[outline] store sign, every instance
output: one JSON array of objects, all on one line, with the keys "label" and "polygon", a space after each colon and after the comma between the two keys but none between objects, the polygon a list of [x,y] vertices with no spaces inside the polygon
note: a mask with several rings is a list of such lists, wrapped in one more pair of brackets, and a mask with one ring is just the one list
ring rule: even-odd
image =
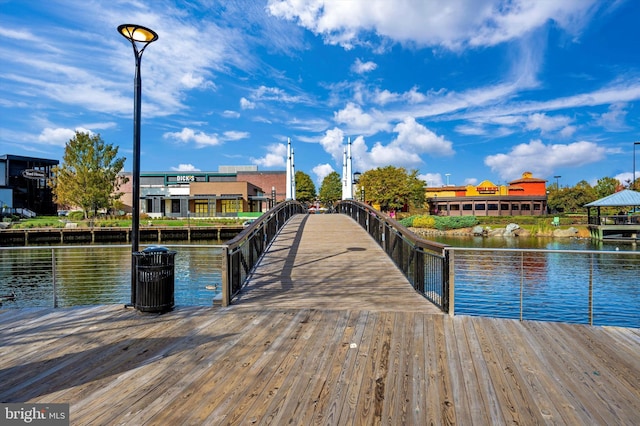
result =
[{"label": "store sign", "polygon": [[31,169],[26,169],[22,171],[22,176],[29,179],[46,179],[47,177],[46,172],[41,170]]},{"label": "store sign", "polygon": [[179,182],[193,182],[195,181],[195,177],[192,175],[180,175],[176,176],[176,181]]}]

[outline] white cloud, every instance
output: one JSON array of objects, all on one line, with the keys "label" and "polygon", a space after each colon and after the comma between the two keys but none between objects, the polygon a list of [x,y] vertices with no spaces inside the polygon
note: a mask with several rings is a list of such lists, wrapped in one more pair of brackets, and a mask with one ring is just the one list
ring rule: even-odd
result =
[{"label": "white cloud", "polygon": [[314,167],[313,167],[312,171],[316,176],[316,183],[319,187],[321,185],[324,178],[331,173],[335,171],[331,165],[326,163],[324,164],[319,164]]},{"label": "white cloud", "polygon": [[75,137],[76,132],[88,133],[91,135],[95,134],[91,131],[82,127],[79,127],[75,129],[63,128],[45,128],[37,138],[38,142],[47,145],[61,146],[64,147],[69,141]]},{"label": "white cloud", "polygon": [[199,170],[201,169],[197,168],[191,164],[179,164],[179,166],[177,167],[171,167],[171,170],[176,171],[201,171]]},{"label": "white cloud", "polygon": [[216,134],[208,135],[204,132],[198,131],[197,132],[192,129],[188,128],[184,128],[179,132],[168,132],[162,135],[165,139],[173,139],[183,143],[188,143],[192,142],[195,143],[196,147],[201,148],[207,146],[215,146],[221,144],[220,140]]},{"label": "white cloud", "polygon": [[526,119],[526,130],[540,130],[542,134],[544,134],[566,128],[570,124],[571,120],[569,117],[563,116],[556,116],[552,117],[542,113],[536,113],[529,115]]},{"label": "white cloud", "polygon": [[539,1],[517,0],[506,2],[502,0],[406,0],[401,3],[385,0],[322,1],[318,0],[270,0],[267,9],[274,16],[295,22],[300,26],[324,37],[326,43],[340,45],[347,49],[359,44],[365,44],[363,38],[369,33],[401,43],[412,43],[422,46],[441,46],[455,51],[465,45],[477,46],[490,46],[521,37],[551,22],[574,36],[578,35],[587,18],[593,13],[597,5],[596,0]]},{"label": "white cloud", "polygon": [[336,123],[346,125],[347,129],[346,128],[347,133],[356,134],[371,135],[383,131],[389,130],[390,127],[386,120],[380,112],[372,109],[370,113],[365,112],[357,105],[351,102],[349,102],[344,109],[334,113],[334,119]]},{"label": "white cloud", "polygon": [[227,131],[223,133],[223,136],[224,140],[228,140],[232,141],[249,138],[250,136],[251,135],[247,132],[237,131]]},{"label": "white cloud", "polygon": [[342,130],[336,127],[326,131],[324,136],[320,140],[320,144],[325,152],[329,153],[333,159],[336,163],[342,165],[343,153],[345,148],[344,143],[344,134]]},{"label": "white cloud", "polygon": [[626,104],[624,103],[615,103],[609,106],[608,111],[602,114],[597,118],[596,123],[601,126],[606,130],[611,131],[621,131],[628,130],[629,126],[625,122],[627,111],[625,110]]},{"label": "white cloud", "polygon": [[251,158],[251,162],[256,165],[266,167],[282,167],[286,166],[287,145],[280,143],[276,144],[272,144],[267,147],[268,152],[265,156],[258,158]]},{"label": "white cloud", "polygon": [[238,118],[240,117],[240,113],[236,111],[229,110],[225,110],[222,114],[224,117],[229,118]]},{"label": "white cloud", "polygon": [[483,162],[492,169],[491,170],[507,180],[515,179],[521,176],[523,170],[531,171],[535,175],[544,177],[553,175],[555,169],[577,167],[597,162],[605,158],[606,149],[594,143],[586,141],[581,141],[568,144],[553,144],[545,145],[541,140],[532,140],[532,141],[514,146],[507,154],[503,153],[487,156]]},{"label": "white cloud", "polygon": [[413,151],[417,153],[426,153],[432,156],[449,156],[455,153],[452,147],[452,142],[446,140],[443,136],[439,136],[419,123],[412,117],[408,117],[403,122],[398,124],[393,131],[398,133],[397,138],[393,141],[393,145],[401,146],[405,150]]},{"label": "white cloud", "polygon": [[255,109],[256,105],[255,103],[249,100],[244,97],[243,96],[240,100],[240,108],[244,110]]},{"label": "white cloud", "polygon": [[441,174],[439,173],[425,173],[427,174],[422,174],[417,177],[427,183],[425,184],[429,187],[440,187],[444,185]]},{"label": "white cloud", "polygon": [[358,74],[362,74],[373,71],[377,68],[377,64],[371,61],[363,62],[358,58],[357,58],[355,62],[351,67],[352,71]]}]

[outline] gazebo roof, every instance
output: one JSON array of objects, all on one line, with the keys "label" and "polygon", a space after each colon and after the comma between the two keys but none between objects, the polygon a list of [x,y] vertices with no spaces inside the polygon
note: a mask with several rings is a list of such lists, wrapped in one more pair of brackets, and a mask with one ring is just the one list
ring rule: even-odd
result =
[{"label": "gazebo roof", "polygon": [[640,206],[640,192],[635,191],[631,190],[623,190],[603,198],[597,200],[587,204],[583,207],[603,207],[626,206]]}]

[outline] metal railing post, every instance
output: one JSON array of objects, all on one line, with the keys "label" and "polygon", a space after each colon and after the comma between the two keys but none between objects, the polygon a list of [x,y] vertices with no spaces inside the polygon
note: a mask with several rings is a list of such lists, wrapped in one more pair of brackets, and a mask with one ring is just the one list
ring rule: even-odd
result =
[{"label": "metal railing post", "polygon": [[221,304],[224,308],[230,304],[231,285],[230,280],[228,252],[228,247],[222,247],[221,273],[221,287],[222,297]]},{"label": "metal railing post", "polygon": [[52,272],[53,294],[53,307],[56,308],[58,307],[57,290],[56,269],[55,250],[53,247],[51,251],[52,255]]},{"label": "metal railing post", "polygon": [[589,308],[589,324],[593,326],[593,279],[594,259],[593,254],[591,254],[590,256],[590,260],[589,283],[589,300],[588,304]]},{"label": "metal railing post", "polygon": [[445,258],[445,264],[443,268],[443,276],[445,269],[447,271],[446,278],[443,279],[443,308],[450,316],[454,316],[455,312],[455,272],[454,274],[455,266],[455,252],[451,250],[444,250]]},{"label": "metal railing post", "polygon": [[523,319],[523,300],[524,278],[524,251],[521,252],[520,261],[521,278],[520,281],[520,320],[522,323]]}]

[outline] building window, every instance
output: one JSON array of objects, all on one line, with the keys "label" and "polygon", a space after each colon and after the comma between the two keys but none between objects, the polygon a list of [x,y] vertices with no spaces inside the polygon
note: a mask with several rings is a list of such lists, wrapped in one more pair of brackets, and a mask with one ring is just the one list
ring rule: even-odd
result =
[{"label": "building window", "polygon": [[485,209],[485,204],[476,204],[475,207],[476,210],[480,210],[484,211]]},{"label": "building window", "polygon": [[460,209],[460,205],[458,204],[450,204],[449,207],[449,211],[459,211]]},{"label": "building window", "polygon": [[493,203],[489,203],[491,204],[488,204],[488,210],[495,211],[499,210],[498,209],[498,204]]},{"label": "building window", "polygon": [[518,204],[514,204],[513,206],[512,204],[512,210],[516,211],[519,210],[519,206]]},{"label": "building window", "polygon": [[509,206],[509,204],[505,203],[501,203],[500,206],[500,210],[501,210],[505,211],[510,209]]},{"label": "building window", "polygon": [[222,212],[223,213],[234,213],[241,212],[242,210],[242,200],[221,200]]},{"label": "building window", "polygon": [[533,205],[533,209],[537,211],[540,211],[541,209],[541,204],[537,204],[537,203]]},{"label": "building window", "polygon": [[208,207],[208,201],[206,200],[195,200],[195,213],[199,215],[205,214],[209,214]]},{"label": "building window", "polygon": [[529,210],[531,210],[531,206],[528,204],[524,204],[521,206],[521,210],[531,211]]},{"label": "building window", "polygon": [[171,213],[180,213],[180,200],[173,199],[172,201],[171,199]]},{"label": "building window", "polygon": [[471,204],[464,204],[463,203],[462,208],[465,211],[469,211],[473,210],[473,205]]}]

